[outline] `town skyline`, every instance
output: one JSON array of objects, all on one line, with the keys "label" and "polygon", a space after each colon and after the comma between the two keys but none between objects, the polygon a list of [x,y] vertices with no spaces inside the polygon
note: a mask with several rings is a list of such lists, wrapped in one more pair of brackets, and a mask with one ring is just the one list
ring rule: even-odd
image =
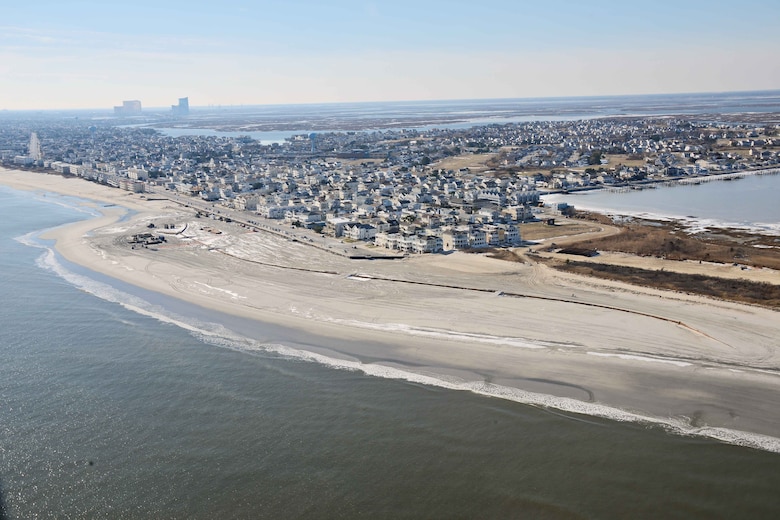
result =
[{"label": "town skyline", "polygon": [[0,74],[5,79],[0,98],[0,110],[95,109],[114,106],[122,100],[140,99],[145,107],[164,107],[185,94],[198,106],[214,106],[565,97],[770,90],[780,88],[780,70],[770,64],[780,39],[772,29],[780,19],[780,7],[761,0],[744,3],[737,12],[727,2],[657,2],[652,9],[601,1],[582,5],[559,1],[523,6],[496,0],[478,5],[435,1],[422,4],[339,1],[326,6],[304,1],[281,5],[270,2],[251,3],[229,0],[216,8],[197,2],[141,2],[109,4],[87,2],[67,6],[48,1],[6,7],[0,39]]},{"label": "town skyline", "polygon": [[[663,92],[643,94],[606,94],[558,96],[540,96],[497,98],[446,98],[424,99],[347,101],[300,102],[266,103],[202,104],[195,102],[188,105],[188,109],[193,108],[198,112],[208,113],[215,110],[230,109],[236,110],[275,107],[307,107],[349,105],[418,104],[422,106],[426,104],[477,103],[528,101],[540,103],[573,100],[638,100],[645,98],[661,98],[668,97],[672,99],[682,96],[708,96],[774,94],[780,92],[780,88],[747,90],[684,92]],[[0,113],[49,112],[53,113],[84,112],[96,116],[103,112],[112,114],[116,117],[154,115],[169,115],[176,112],[176,104],[183,99],[189,100],[189,96],[170,98],[168,104],[164,101],[158,105],[149,105],[141,98],[125,99],[114,98],[113,103],[105,106],[64,108],[37,108],[15,109],[0,108]],[[135,112],[123,113],[119,108],[124,104],[140,104]],[[511,117],[505,121],[500,118],[496,119],[497,123],[512,121]]]}]

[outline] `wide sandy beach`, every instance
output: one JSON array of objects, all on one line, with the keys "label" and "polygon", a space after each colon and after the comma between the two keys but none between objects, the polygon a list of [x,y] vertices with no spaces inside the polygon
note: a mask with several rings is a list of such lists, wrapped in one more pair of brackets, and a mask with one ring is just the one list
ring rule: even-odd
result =
[{"label": "wide sandy beach", "polygon": [[[167,200],[150,201],[142,196],[73,178],[0,169],[0,183],[15,189],[57,193],[89,199],[104,216],[53,229],[43,237],[55,239],[57,251],[69,261],[139,287],[181,299],[207,309],[256,321],[261,332],[265,323],[305,333],[306,343],[295,345],[318,356],[318,360],[379,374],[486,393],[561,410],[631,420],[642,418],[681,430],[780,451],[780,313],[771,310],[560,274],[541,265],[513,263],[462,253],[416,256],[398,260],[352,260],[268,233],[196,216],[193,210]],[[168,239],[164,244],[147,248],[128,244],[128,236],[149,231],[149,222]],[[255,340],[270,341],[259,332]]]}]

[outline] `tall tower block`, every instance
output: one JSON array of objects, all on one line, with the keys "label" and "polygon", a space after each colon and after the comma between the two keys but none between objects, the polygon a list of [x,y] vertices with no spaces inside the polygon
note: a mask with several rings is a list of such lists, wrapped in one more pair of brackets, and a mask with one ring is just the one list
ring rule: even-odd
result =
[{"label": "tall tower block", "polygon": [[171,106],[172,110],[175,115],[188,115],[189,109],[188,97],[178,98],[178,104]]}]

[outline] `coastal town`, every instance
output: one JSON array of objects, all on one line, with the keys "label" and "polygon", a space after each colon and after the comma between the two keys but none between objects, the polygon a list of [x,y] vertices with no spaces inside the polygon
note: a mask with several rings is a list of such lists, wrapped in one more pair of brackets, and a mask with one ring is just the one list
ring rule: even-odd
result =
[{"label": "coastal town", "polygon": [[545,520],[780,519],[780,65],[780,0],[738,2],[412,1],[88,1],[2,2],[0,26],[0,520],[35,519],[541,519]]},{"label": "coastal town", "polygon": [[[520,245],[519,224],[538,219],[541,194],[603,188],[640,189],[658,183],[777,167],[780,163],[780,138],[777,124],[764,121],[698,121],[688,117],[622,117],[578,120],[494,124],[456,129],[404,129],[303,133],[270,144],[245,136],[191,135],[172,137],[145,124],[128,125],[124,118],[82,119],[8,119],[0,128],[0,160],[3,165],[76,176],[136,193],[162,195],[203,210],[204,214],[239,216],[245,223],[278,230],[276,224],[295,230],[395,253],[437,253],[455,250]],[[550,207],[545,215],[571,214],[574,208],[564,203]]]}]

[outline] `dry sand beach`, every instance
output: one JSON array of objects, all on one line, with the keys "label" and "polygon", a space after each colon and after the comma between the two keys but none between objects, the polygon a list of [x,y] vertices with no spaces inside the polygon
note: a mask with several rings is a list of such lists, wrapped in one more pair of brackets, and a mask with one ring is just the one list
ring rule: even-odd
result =
[{"label": "dry sand beach", "polygon": [[[56,240],[56,250],[69,261],[136,286],[187,301],[207,309],[302,331],[324,340],[304,347],[312,359],[381,376],[402,378],[493,395],[570,412],[580,412],[623,420],[648,420],[671,428],[780,452],[780,413],[776,405],[780,389],[780,314],[772,310],[562,274],[539,264],[512,263],[465,253],[415,256],[397,260],[353,260],[264,232],[254,232],[238,225],[195,216],[195,211],[168,200],[150,201],[138,195],[73,178],[0,169],[0,183],[15,189],[60,193],[87,199],[103,216],[50,230],[43,237]],[[145,248],[127,243],[131,235],[148,231],[149,222],[168,239],[162,245]]]}]

